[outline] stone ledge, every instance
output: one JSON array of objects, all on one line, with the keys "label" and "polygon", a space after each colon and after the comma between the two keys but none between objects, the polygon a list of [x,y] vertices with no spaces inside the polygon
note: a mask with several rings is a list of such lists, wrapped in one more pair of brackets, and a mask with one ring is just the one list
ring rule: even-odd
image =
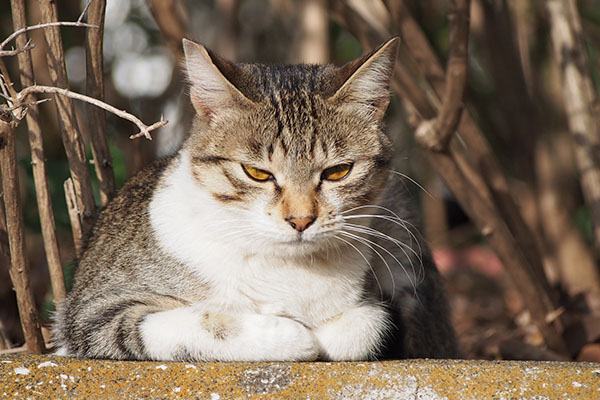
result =
[{"label": "stone ledge", "polygon": [[600,399],[600,363],[526,362],[498,362],[451,360],[411,360],[380,362],[340,363],[216,363],[148,362],[85,360],[48,356],[19,355],[0,355],[0,398],[36,398],[45,399],[68,398],[159,398],[163,399],[180,398],[219,399],[242,398],[303,399],[461,399]]}]

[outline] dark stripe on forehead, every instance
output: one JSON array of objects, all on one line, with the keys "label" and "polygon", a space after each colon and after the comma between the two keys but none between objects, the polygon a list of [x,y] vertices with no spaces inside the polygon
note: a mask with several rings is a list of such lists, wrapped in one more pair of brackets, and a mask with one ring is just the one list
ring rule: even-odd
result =
[{"label": "dark stripe on forehead", "polygon": [[231,161],[233,161],[230,159],[225,157],[217,156],[193,156],[192,159],[192,163],[195,164],[218,164],[222,162]]},{"label": "dark stripe on forehead", "polygon": [[273,145],[271,142],[268,147],[267,153],[269,162],[270,161],[272,161],[272,157],[274,150]]},{"label": "dark stripe on forehead", "polygon": [[318,126],[317,121],[320,119],[317,113],[315,101],[313,96],[309,96],[310,109],[311,119],[311,127],[312,127],[310,143],[310,153],[314,155],[314,150],[317,139],[318,133]]},{"label": "dark stripe on forehead", "polygon": [[263,150],[263,144],[257,140],[253,138],[254,139],[250,139],[248,145],[248,149],[252,156],[259,158],[262,156]]},{"label": "dark stripe on forehead", "polygon": [[328,146],[326,141],[321,137],[320,139],[321,145],[322,150],[326,158],[327,156],[328,158]]}]

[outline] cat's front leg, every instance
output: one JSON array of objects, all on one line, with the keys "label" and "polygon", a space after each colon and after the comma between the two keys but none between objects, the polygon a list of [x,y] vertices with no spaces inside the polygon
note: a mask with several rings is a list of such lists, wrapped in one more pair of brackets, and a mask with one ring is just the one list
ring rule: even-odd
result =
[{"label": "cat's front leg", "polygon": [[313,330],[319,344],[321,358],[332,361],[352,361],[365,360],[375,357],[383,341],[390,324],[388,312],[381,306],[373,304],[367,304],[349,310],[327,321]]},{"label": "cat's front leg", "polygon": [[317,358],[319,350],[314,334],[301,324],[288,318],[269,315],[246,313],[228,313],[207,311],[191,306],[164,311],[148,315],[140,325],[140,332],[148,355],[152,358],[158,360],[236,361],[311,361]]}]

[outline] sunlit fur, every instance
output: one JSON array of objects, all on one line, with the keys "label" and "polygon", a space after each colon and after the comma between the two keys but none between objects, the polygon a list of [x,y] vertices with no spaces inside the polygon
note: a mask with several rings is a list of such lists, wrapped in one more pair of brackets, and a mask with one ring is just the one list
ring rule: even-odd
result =
[{"label": "sunlit fur", "polygon": [[[456,355],[455,341],[441,283],[427,248],[414,225],[407,198],[396,176],[389,174],[393,148],[382,128],[383,116],[389,100],[389,85],[396,54],[396,38],[371,53],[342,67],[305,65],[291,66],[236,65],[189,41],[184,41],[190,97],[197,114],[188,139],[175,157],[159,162],[130,181],[103,212],[78,267],[73,291],[59,309],[55,331],[62,354],[127,359],[256,361],[279,360],[359,360],[396,357],[444,357]],[[349,172],[337,180],[327,179],[326,169],[351,164]],[[270,176],[250,174],[244,165],[264,171]]]}]

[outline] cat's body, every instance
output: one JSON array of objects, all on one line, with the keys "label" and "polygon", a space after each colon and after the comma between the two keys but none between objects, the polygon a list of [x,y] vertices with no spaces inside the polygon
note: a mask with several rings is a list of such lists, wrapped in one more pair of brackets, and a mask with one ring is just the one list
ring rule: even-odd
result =
[{"label": "cat's body", "polygon": [[102,213],[77,270],[73,290],[58,311],[56,333],[61,354],[105,358],[175,360],[351,360],[410,357],[455,357],[456,347],[440,279],[426,247],[414,229],[397,177],[388,177],[392,146],[379,127],[388,101],[387,86],[395,54],[395,43],[390,42],[369,56],[340,68],[325,66],[274,67],[231,64],[186,41],[186,57],[192,102],[199,113],[190,136],[177,156],[157,162],[131,180]]}]

